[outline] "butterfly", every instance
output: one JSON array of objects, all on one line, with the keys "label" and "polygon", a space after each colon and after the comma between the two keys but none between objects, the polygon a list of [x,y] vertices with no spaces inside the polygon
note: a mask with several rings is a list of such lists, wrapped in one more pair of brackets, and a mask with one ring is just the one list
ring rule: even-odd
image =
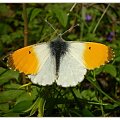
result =
[{"label": "butterfly", "polygon": [[87,74],[87,69],[92,70],[96,68],[99,68],[100,66],[105,64],[112,60],[114,56],[114,54],[111,48],[105,45],[100,43],[90,42],[82,42],[66,41],[60,36],[59,36],[50,42],[41,43],[28,46],[17,50],[8,56],[8,63],[9,67],[15,70],[22,72],[29,77],[34,84],[37,84],[45,86],[46,85],[50,85],[56,82],[58,86],[59,85],[63,87],[66,87],[75,86],[85,78],[83,77]]}]

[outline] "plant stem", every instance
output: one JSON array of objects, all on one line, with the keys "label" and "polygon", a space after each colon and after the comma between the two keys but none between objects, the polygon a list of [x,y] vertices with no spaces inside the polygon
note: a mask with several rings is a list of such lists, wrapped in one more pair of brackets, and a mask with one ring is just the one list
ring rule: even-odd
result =
[{"label": "plant stem", "polygon": [[69,13],[72,12],[75,7],[77,4],[78,3],[74,3],[69,12],[67,15],[71,14]]},{"label": "plant stem", "polygon": [[108,5],[100,18],[93,31],[93,33],[95,33],[97,28],[100,23],[100,22],[104,16],[110,5],[109,3]]},{"label": "plant stem", "polygon": [[81,19],[82,17],[81,27],[80,40],[84,39],[83,38],[83,35],[84,31],[83,33],[84,29],[84,25],[85,13],[86,9],[84,5],[85,4],[82,4],[82,8],[81,13],[82,11],[82,15]]},{"label": "plant stem", "polygon": [[[89,81],[94,87],[95,85],[95,88],[99,91],[109,99],[115,103],[119,105],[120,105],[120,103],[119,103],[111,97],[108,95],[97,86],[95,82],[94,84],[92,77],[91,79],[90,77],[86,79]],[[94,81],[95,81],[95,80],[94,79]]]},{"label": "plant stem", "polygon": [[[23,12],[24,26],[24,46],[27,46],[28,40],[28,27],[27,14],[26,4],[24,2],[23,4]],[[26,83],[25,74],[23,72],[22,76],[23,78],[22,83],[25,84]]]},{"label": "plant stem", "polygon": [[28,40],[28,26],[27,13],[26,5],[27,4],[23,3],[23,11],[24,25],[24,46],[27,46]]}]

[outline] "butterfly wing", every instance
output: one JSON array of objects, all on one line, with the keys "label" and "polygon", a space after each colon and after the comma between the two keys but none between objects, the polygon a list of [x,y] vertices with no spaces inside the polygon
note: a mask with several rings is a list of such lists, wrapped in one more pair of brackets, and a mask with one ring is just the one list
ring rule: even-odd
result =
[{"label": "butterfly wing", "polygon": [[69,52],[66,52],[66,55],[61,58],[61,62],[59,72],[59,76],[57,80],[56,79],[57,84],[63,86],[61,87],[66,87],[75,86],[84,79],[84,75],[85,75],[87,71],[80,62],[75,59]]},{"label": "butterfly wing", "polygon": [[55,61],[54,57],[51,56],[50,55],[44,64],[41,69],[38,73],[39,74],[33,75],[28,75],[28,76],[34,84],[37,84],[45,86],[46,85],[50,85],[54,82],[56,77],[55,74]]},{"label": "butterfly wing", "polygon": [[111,60],[113,59],[114,55],[114,54],[111,48],[105,45],[100,43],[90,42],[79,43],[77,42],[71,42],[70,47],[71,45],[70,50],[72,55],[78,60],[82,61],[83,66],[87,69],[91,70],[97,68],[98,68],[102,65],[106,64],[107,63]]},{"label": "butterfly wing", "polygon": [[53,59],[50,53],[50,49],[48,44],[44,43],[42,44],[38,44],[25,47],[18,50],[14,52],[9,56],[8,61],[8,65],[12,68],[21,72],[25,73],[30,78],[33,83],[36,83],[42,85],[51,84],[54,82],[55,78],[54,75],[55,77],[55,72],[54,72],[55,70],[54,65],[55,67],[54,57]]},{"label": "butterfly wing", "polygon": [[100,67],[102,65],[103,65],[108,62],[113,58],[113,53],[111,49],[105,45],[99,43],[89,42],[79,43],[81,42],[68,42],[69,46],[68,51],[61,59],[61,62],[60,67],[58,80],[56,80],[57,84],[62,86],[65,87],[74,86],[76,85],[84,79],[84,75],[85,75],[87,71],[86,69],[92,69]]}]

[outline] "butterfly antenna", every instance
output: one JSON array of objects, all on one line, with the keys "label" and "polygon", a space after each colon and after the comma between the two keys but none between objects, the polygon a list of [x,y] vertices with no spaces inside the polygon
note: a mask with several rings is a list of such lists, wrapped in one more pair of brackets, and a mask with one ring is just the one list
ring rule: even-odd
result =
[{"label": "butterfly antenna", "polygon": [[47,18],[45,21],[55,32],[59,35],[57,31],[50,22],[47,21]]},{"label": "butterfly antenna", "polygon": [[72,26],[67,30],[63,33],[60,35],[62,36],[68,32],[71,32],[75,27],[79,26],[79,24],[75,24],[77,25]]}]

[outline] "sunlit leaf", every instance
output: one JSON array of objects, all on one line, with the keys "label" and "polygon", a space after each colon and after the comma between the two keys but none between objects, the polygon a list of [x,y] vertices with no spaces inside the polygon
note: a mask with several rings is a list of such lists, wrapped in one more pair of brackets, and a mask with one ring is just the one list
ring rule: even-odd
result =
[{"label": "sunlit leaf", "polygon": [[1,85],[7,82],[12,79],[14,79],[18,80],[19,74],[17,71],[9,70],[2,68],[0,68],[0,85]]},{"label": "sunlit leaf", "polygon": [[116,76],[117,72],[115,66],[111,64],[107,64],[107,66],[106,64],[103,70],[103,71],[108,73],[114,77]]},{"label": "sunlit leaf", "polygon": [[[20,90],[14,89],[12,90],[4,91],[0,93],[0,102],[8,102],[8,101],[16,99],[17,97],[23,93],[23,90]],[[12,88],[11,87],[11,89],[12,89]]]}]

